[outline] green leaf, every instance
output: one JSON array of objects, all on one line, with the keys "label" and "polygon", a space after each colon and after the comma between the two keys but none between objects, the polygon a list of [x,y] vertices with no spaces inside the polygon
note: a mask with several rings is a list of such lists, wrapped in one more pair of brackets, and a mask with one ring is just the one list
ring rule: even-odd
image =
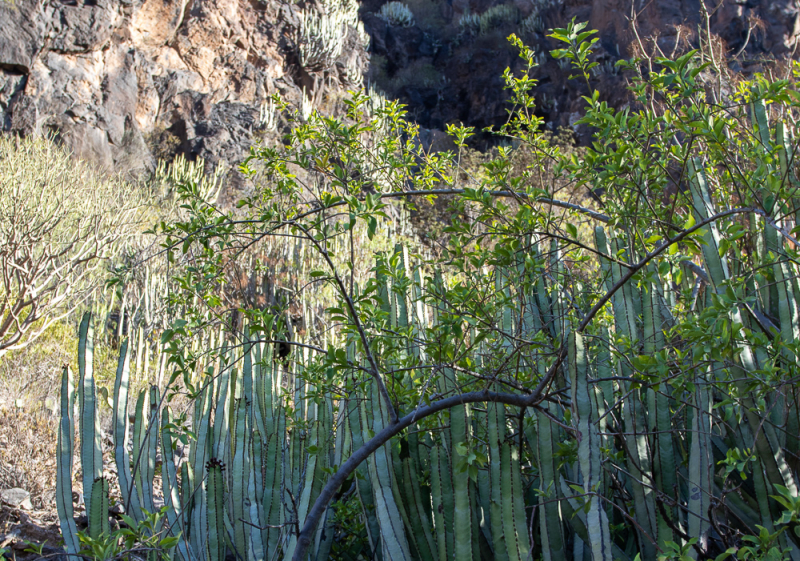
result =
[{"label": "green leaf", "polygon": [[568,234],[569,235],[574,238],[577,238],[578,235],[577,228],[574,224],[570,223],[566,223],[565,228]]}]

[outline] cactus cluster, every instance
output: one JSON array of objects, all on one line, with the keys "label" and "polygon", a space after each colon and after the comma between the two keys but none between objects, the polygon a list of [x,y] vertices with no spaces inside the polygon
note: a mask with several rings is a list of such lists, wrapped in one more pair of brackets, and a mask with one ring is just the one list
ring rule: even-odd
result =
[{"label": "cactus cluster", "polygon": [[517,27],[519,34],[530,35],[544,31],[542,13],[548,4],[548,0],[543,2],[535,3],[533,10],[521,20],[519,10],[511,4],[502,4],[494,6],[479,14],[466,11],[461,15],[458,21],[460,35],[485,35],[495,30],[509,25],[518,23]]},{"label": "cactus cluster", "polygon": [[519,14],[517,8],[508,4],[501,4],[491,7],[480,14],[472,14],[467,11],[459,18],[459,28],[461,34],[485,35],[496,29],[500,28],[506,25],[517,22]]},{"label": "cactus cluster", "polygon": [[[127,339],[121,346],[113,400],[114,455],[123,508],[137,524],[157,509],[154,480],[158,455],[161,459],[161,489],[166,512],[160,532],[180,538],[169,554],[182,559],[224,559],[228,551],[243,559],[292,559],[299,527],[318,496],[328,473],[390,422],[375,384],[367,384],[366,397],[320,395],[302,377],[303,359],[291,373],[272,360],[272,346],[250,339],[245,331],[243,345],[224,350],[206,378],[194,407],[192,432],[196,437],[180,459],[175,455],[170,408],[163,403],[157,385],[141,392],[136,400],[132,432],[128,412],[131,354]],[[450,420],[437,437],[409,435],[401,450],[388,444],[369,457],[353,485],[367,525],[367,544],[356,544],[388,559],[441,558],[476,555],[488,536],[478,543],[478,505],[495,505],[496,535],[513,536],[514,558],[524,557],[529,545],[523,496],[519,451],[506,440],[507,429],[502,405],[494,408],[489,416],[465,405],[450,412]],[[95,384],[92,369],[93,329],[91,313],[85,314],[80,328],[78,385],[80,450],[84,495],[89,521],[88,536],[108,536],[109,482],[104,476]],[[71,478],[74,420],[71,415],[76,394],[70,369],[63,372],[61,428],[59,434],[59,472],[58,505],[67,552],[76,555],[82,550],[73,519]],[[480,497],[474,480],[464,476],[463,460],[476,431],[493,435],[493,477]],[[392,294],[389,281],[381,277],[383,305],[395,328],[422,330],[410,293]],[[311,557],[326,560],[332,548],[334,511],[329,509],[317,534]],[[441,392],[455,389],[446,377],[440,381]]]},{"label": "cactus cluster", "polygon": [[[665,335],[674,319],[664,282],[655,269],[644,286],[624,281],[625,271],[616,258],[601,259],[603,274],[611,296],[613,324],[587,337],[567,312],[569,276],[556,243],[545,253],[533,238],[530,245],[533,267],[494,272],[499,332],[528,340],[551,341],[523,357],[522,370],[545,368],[547,349],[566,345],[567,354],[552,391],[564,396],[524,411],[498,403],[455,406],[435,422],[417,422],[398,445],[383,444],[360,466],[351,484],[365,523],[366,540],[348,555],[387,559],[527,559],[532,549],[544,559],[563,559],[569,552],[597,560],[654,558],[681,535],[708,537],[725,484],[713,466],[755,439],[759,465],[750,484],[727,498],[727,515],[749,528],[773,523],[776,510],[769,497],[779,485],[791,490],[797,485],[785,457],[799,453],[797,439],[783,436],[743,402],[744,424],[734,429],[714,420],[712,381],[723,374],[713,365],[696,369],[693,387],[678,395],[639,381],[624,349],[639,349],[643,356],[657,357],[666,347]],[[169,407],[164,407],[157,386],[137,396],[131,443],[127,412],[130,354],[127,342],[122,345],[114,394],[115,461],[125,510],[138,522],[155,509],[154,482],[156,459],[160,453],[163,502],[168,509],[161,532],[180,538],[171,554],[180,559],[224,559],[228,551],[242,559],[291,559],[297,543],[297,532],[333,470],[391,422],[376,383],[365,382],[351,395],[320,394],[301,374],[308,357],[296,352],[297,368],[289,372],[271,359],[272,347],[243,333],[242,344],[225,349],[205,379],[194,407],[192,431],[196,436],[181,459],[173,451]],[[78,385],[75,389],[69,369],[64,370],[59,457],[59,511],[68,552],[80,551],[71,510],[72,402],[78,393],[84,494],[92,537],[108,532],[108,482],[103,475],[92,366],[92,329],[89,314],[81,324]],[[422,298],[426,283],[401,246],[376,269],[381,303],[394,331],[413,333],[415,341],[451,310]],[[785,266],[775,266],[776,292],[784,296],[779,329],[789,335],[799,329],[794,274]],[[719,254],[713,225],[703,226],[709,305],[716,286],[724,286],[727,264]],[[318,527],[309,558],[328,559],[333,548],[335,511],[330,507]],[[699,164],[690,181],[698,223],[714,212]],[[595,245],[601,255],[631,258],[624,240],[597,227]],[[434,382],[439,396],[459,392],[456,372],[446,368]],[[424,355],[427,345],[412,345],[385,360],[399,366],[405,355]],[[504,346],[477,345],[473,360],[487,361]],[[445,289],[441,276],[429,280],[431,294]],[[399,276],[388,278],[382,271],[392,259]],[[354,365],[359,359],[351,346],[346,360]],[[783,534],[784,545],[794,553],[793,538]],[[796,406],[782,402],[783,410],[797,416]],[[756,361],[755,350],[743,349],[743,356]],[[514,290],[509,279],[527,280]]]},{"label": "cactus cluster", "polygon": [[297,46],[300,63],[304,68],[314,69],[330,67],[335,60],[341,55],[350,30],[354,29],[360,41],[364,44],[368,44],[369,39],[358,17],[358,3],[348,0],[340,2],[322,3],[319,10],[303,10],[300,15],[300,24],[295,34],[295,41]]},{"label": "cactus cluster", "polygon": [[[328,307],[324,331],[313,325],[310,302],[302,302],[307,332],[295,338],[289,361],[275,361],[268,327],[246,323],[214,338],[223,345],[197,372],[189,445],[179,456],[173,446],[175,427],[160,386],[141,393],[135,401],[133,431],[128,425],[129,347],[123,342],[114,392],[114,456],[126,513],[138,524],[164,501],[164,518],[152,532],[175,539],[162,554],[181,559],[373,559],[388,560],[591,559],[597,561],[710,557],[758,542],[759,554],[798,559],[800,419],[794,386],[800,328],[797,241],[790,229],[798,224],[797,201],[774,197],[776,177],[798,188],[791,127],[779,121],[771,127],[765,102],[752,100],[746,138],[753,143],[748,155],[763,181],[750,183],[764,206],[737,206],[719,196],[718,168],[697,156],[687,160],[681,224],[663,232],[649,222],[632,229],[615,208],[608,215],[530,191],[518,216],[494,200],[510,191],[469,188],[427,192],[457,194],[480,211],[475,229],[462,227],[469,242],[528,213],[535,226],[492,239],[492,252],[459,253],[467,244],[453,244],[449,262],[434,269],[400,245],[379,255],[368,279],[342,276],[349,262],[339,266],[359,211],[374,237],[378,212],[387,217],[379,192],[336,198],[326,190],[314,212],[350,207],[339,222],[315,217],[303,225],[292,212],[293,239],[281,258],[318,286],[335,287],[338,302]],[[70,478],[75,418],[80,423],[80,457],[90,537],[108,534],[108,480],[104,478],[92,368],[92,320],[87,316],[81,326],[78,383],[64,371],[58,455],[60,518],[69,554],[81,548],[72,516]],[[579,214],[599,225],[584,237],[571,222],[557,233],[539,231],[551,215],[533,213],[540,203]],[[355,540],[340,540],[340,509],[348,508],[363,524]],[[720,141],[737,133],[710,118],[690,123]],[[509,189],[503,161],[486,164],[485,173]],[[359,180],[343,172],[341,157],[330,172],[339,185]],[[317,153],[304,160],[322,169],[330,161]],[[303,139],[304,149],[316,150],[327,138]],[[317,254],[323,266],[307,267],[306,249]],[[632,127],[634,119],[624,112],[609,120]],[[156,497],[159,455],[162,498]],[[585,249],[596,260],[579,262]],[[733,244],[746,237],[753,245]]]},{"label": "cactus cluster", "polygon": [[376,15],[390,25],[400,27],[410,27],[414,25],[414,15],[405,3],[393,0],[382,5]]},{"label": "cactus cluster", "polygon": [[521,33],[530,35],[544,31],[544,26],[541,14],[534,10],[531,14],[521,20],[519,28]]},{"label": "cactus cluster", "polygon": [[[161,492],[166,513],[160,532],[180,538],[171,552],[183,559],[224,559],[228,548],[244,559],[267,559],[268,553],[280,550],[290,557],[292,548],[291,529],[303,518],[321,483],[323,470],[331,462],[333,410],[330,399],[307,405],[304,395],[314,390],[299,383],[288,400],[297,404],[291,415],[287,414],[282,380],[285,373],[271,359],[271,346],[252,342],[223,352],[213,376],[208,377],[195,404],[192,431],[196,436],[181,459],[176,454],[170,408],[165,406],[157,386],[142,391],[136,400],[133,430],[129,427],[128,408],[131,354],[126,340],[121,347],[114,393],[114,456],[123,507],[133,521],[140,522],[157,510],[154,481],[158,456],[161,460]],[[92,370],[93,328],[90,312],[81,322],[79,348],[80,377],[78,382],[80,451],[84,498],[89,521],[88,536],[109,536],[109,482],[103,475],[103,454],[98,421],[96,389]],[[70,369],[64,368],[62,392],[62,417],[59,434],[58,477],[58,504],[67,553],[77,554],[81,549],[73,519],[71,478],[74,420],[71,413],[76,393]]]},{"label": "cactus cluster", "polygon": [[409,27],[414,25],[414,15],[405,3],[393,0],[382,5],[376,15],[381,19],[393,26],[404,27]]}]

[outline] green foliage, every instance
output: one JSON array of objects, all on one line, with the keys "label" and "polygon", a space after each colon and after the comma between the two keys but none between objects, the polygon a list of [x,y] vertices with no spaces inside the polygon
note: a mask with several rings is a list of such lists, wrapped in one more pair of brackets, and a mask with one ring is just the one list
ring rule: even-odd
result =
[{"label": "green foliage", "polygon": [[[797,174],[793,128],[800,99],[791,82],[758,78],[722,93],[700,53],[653,61],[653,72],[637,74],[644,61],[627,63],[638,105],[616,112],[591,93],[582,122],[597,132],[585,151],[565,151],[549,142],[534,111],[534,53],[512,36],[525,65],[522,74],[504,73],[514,110],[498,133],[510,141],[474,175],[462,176],[461,155],[471,128],[449,127],[459,153],[426,153],[397,103],[366,111],[367,96],[354,92],[341,119],[316,114],[296,123],[281,145],[255,147],[242,169],[264,183],[227,213],[197,196],[191,185],[178,185],[186,220],[160,226],[165,250],[173,260],[191,255],[191,265],[178,270],[170,303],[175,319],[161,337],[170,361],[167,387],[137,401],[133,452],[127,456],[126,352],[123,345],[114,406],[117,469],[132,519],[142,522],[152,500],[153,469],[160,437],[167,516],[151,532],[172,536],[178,557],[294,558],[471,559],[581,559],[800,559],[798,468],[800,449],[796,380],[800,314],[797,299]],[[235,259],[270,236],[289,239],[284,255],[302,281],[280,305],[238,306],[241,324],[220,332],[229,311],[219,294]],[[428,253],[404,237],[402,205],[423,205],[442,195],[454,196],[447,248]],[[96,471],[98,460],[90,368],[81,367],[82,467]],[[569,46],[559,51],[590,82],[592,33],[575,23],[551,35]],[[603,193],[601,209],[556,198],[556,184],[540,180],[539,167],[551,163],[561,181]],[[169,403],[184,392],[195,400],[192,415],[175,422]],[[190,448],[179,477],[171,440],[182,433]],[[514,144],[528,149],[527,167],[519,174],[512,162]],[[107,494],[97,484],[86,504],[94,510]],[[342,513],[359,513],[347,538]],[[60,446],[59,460],[66,463],[71,439]],[[66,536],[72,519],[61,514]],[[63,384],[70,404],[69,372]],[[282,342],[291,350],[276,357]],[[87,356],[88,334],[80,352]]]},{"label": "green foliage", "polygon": [[[598,63],[590,61],[590,56],[593,45],[600,39],[596,38],[589,39],[593,34],[597,33],[595,30],[583,31],[587,26],[587,22],[575,23],[574,17],[568,27],[556,29],[548,36],[565,43],[569,45],[567,48],[555,50],[551,52],[552,56],[557,59],[566,59],[570,60],[575,68],[581,71],[581,75],[588,83],[590,70],[598,65]],[[570,79],[577,77],[571,76]]]},{"label": "green foliage", "polygon": [[159,511],[151,513],[145,511],[145,519],[138,523],[126,515],[121,515],[124,526],[111,532],[105,532],[94,537],[84,532],[79,533],[81,545],[80,555],[90,559],[103,560],[110,559],[131,558],[138,555],[142,555],[149,559],[155,560],[168,559],[170,550],[178,543],[178,537],[164,536],[159,534],[167,508],[163,507]]}]

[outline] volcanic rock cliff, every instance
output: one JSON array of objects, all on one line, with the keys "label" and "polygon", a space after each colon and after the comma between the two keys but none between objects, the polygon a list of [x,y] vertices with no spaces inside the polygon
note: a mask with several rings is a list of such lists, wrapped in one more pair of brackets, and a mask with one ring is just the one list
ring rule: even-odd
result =
[{"label": "volcanic rock cliff", "polygon": [[[322,89],[317,82],[323,77],[343,88],[350,84],[340,60],[312,76],[298,65],[294,42],[301,12],[299,6],[277,2],[226,0],[103,0],[75,2],[56,0],[15,0],[0,3],[0,121],[4,130],[26,134],[51,133],[80,155],[107,169],[136,175],[153,167],[155,158],[180,152],[234,165],[247,151],[259,130],[263,103],[276,91],[296,107],[301,105],[304,85],[308,96],[320,104]],[[355,58],[350,67],[366,65],[364,46],[354,39],[340,59]]]},{"label": "volcanic rock cliff", "polygon": [[[600,31],[596,60],[602,64],[593,79],[605,82],[608,101],[619,106],[625,102],[624,78],[617,74],[612,62],[640,50],[659,48],[666,54],[696,44],[698,26],[704,23],[700,0],[415,0],[387,8],[385,0],[329,0],[300,3],[276,0],[0,0],[0,125],[3,131],[24,134],[52,134],[76,153],[107,169],[135,176],[152,169],[157,159],[181,153],[234,167],[256,139],[280,133],[282,117],[265,102],[277,92],[293,107],[334,111],[345,91],[369,82],[374,88],[409,105],[410,115],[426,128],[427,141],[435,145],[447,123],[458,121],[478,127],[501,123],[507,115],[501,71],[520,62],[504,37],[514,31],[539,52],[539,112],[552,128],[574,124],[583,106],[581,84],[546,53],[557,46],[546,37],[547,29],[563,25],[573,17]],[[800,0],[738,0],[715,7],[707,0],[712,33],[719,51],[737,55],[737,69],[757,70],[764,55],[781,58],[794,53]],[[325,17],[335,22],[335,32],[315,31]],[[635,14],[639,40],[630,24]]]}]

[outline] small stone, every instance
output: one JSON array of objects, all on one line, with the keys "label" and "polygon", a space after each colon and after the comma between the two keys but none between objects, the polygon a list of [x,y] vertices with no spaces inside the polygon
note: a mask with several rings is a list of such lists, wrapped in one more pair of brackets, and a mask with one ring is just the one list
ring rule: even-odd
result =
[{"label": "small stone", "polygon": [[19,508],[25,510],[32,510],[33,506],[30,497],[30,493],[20,488],[13,488],[0,491],[0,502],[13,508]]}]

